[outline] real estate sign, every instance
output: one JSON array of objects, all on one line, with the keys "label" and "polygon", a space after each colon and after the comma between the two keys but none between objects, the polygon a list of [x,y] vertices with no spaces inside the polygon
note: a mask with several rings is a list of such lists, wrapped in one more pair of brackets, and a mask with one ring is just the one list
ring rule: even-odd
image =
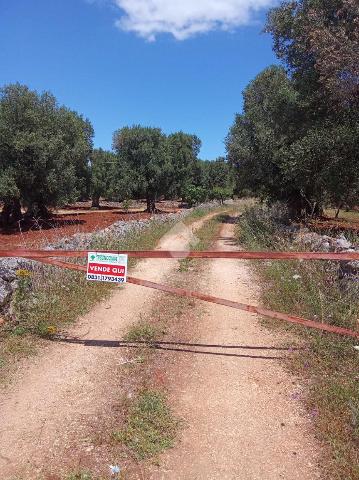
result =
[{"label": "real estate sign", "polygon": [[88,252],[87,275],[87,280],[94,281],[99,281],[117,283],[126,283],[127,270],[128,256],[123,254],[110,253],[104,252]]}]

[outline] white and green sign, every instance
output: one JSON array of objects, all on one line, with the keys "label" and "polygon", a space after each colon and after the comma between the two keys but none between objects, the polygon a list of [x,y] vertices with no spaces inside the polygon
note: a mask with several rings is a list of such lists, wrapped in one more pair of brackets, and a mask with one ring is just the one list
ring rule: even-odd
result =
[{"label": "white and green sign", "polygon": [[124,254],[120,254],[103,252],[88,252],[87,275],[87,280],[94,281],[99,281],[117,283],[126,283],[127,272],[128,256]]}]

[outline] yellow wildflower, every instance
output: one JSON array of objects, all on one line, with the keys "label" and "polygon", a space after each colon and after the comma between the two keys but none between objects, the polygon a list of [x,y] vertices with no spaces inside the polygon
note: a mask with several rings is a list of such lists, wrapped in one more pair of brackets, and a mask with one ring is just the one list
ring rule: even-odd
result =
[{"label": "yellow wildflower", "polygon": [[53,335],[56,334],[57,330],[57,327],[53,325],[51,325],[47,327],[47,332],[49,335]]},{"label": "yellow wildflower", "polygon": [[19,277],[26,277],[31,275],[31,272],[29,270],[25,269],[19,269],[16,271],[16,275]]}]

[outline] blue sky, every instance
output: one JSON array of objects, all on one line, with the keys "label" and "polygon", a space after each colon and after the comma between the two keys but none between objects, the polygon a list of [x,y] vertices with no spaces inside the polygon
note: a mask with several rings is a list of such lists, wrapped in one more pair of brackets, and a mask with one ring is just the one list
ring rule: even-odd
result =
[{"label": "blue sky", "polygon": [[166,133],[181,130],[198,135],[202,141],[201,158],[212,159],[225,153],[223,141],[236,112],[240,112],[242,105],[241,92],[250,80],[266,66],[277,62],[271,50],[271,38],[261,33],[267,9],[272,0],[194,0],[120,0],[0,0],[0,85],[17,81],[39,91],[50,90],[60,102],[89,118],[95,128],[95,146],[110,149],[113,131],[126,125],[138,124],[161,127]]}]

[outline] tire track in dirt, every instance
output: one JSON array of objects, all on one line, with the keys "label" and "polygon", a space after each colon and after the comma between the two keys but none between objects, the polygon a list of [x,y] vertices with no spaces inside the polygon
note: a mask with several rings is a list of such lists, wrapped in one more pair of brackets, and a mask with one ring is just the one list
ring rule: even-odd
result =
[{"label": "tire track in dirt", "polygon": [[[23,362],[11,385],[0,393],[0,479],[7,480],[15,476],[21,476],[27,480],[38,479],[40,475],[46,478],[62,478],[56,476],[82,465],[93,467],[95,472],[101,470],[100,464],[106,467],[113,461],[112,452],[93,444],[91,438],[96,430],[110,429],[113,412],[117,407],[121,390],[121,349],[86,347],[82,345],[50,342],[39,355]],[[141,316],[151,311],[153,304],[161,299],[161,293],[129,284],[96,307],[73,327],[67,330],[68,335],[85,339],[108,340],[121,339],[130,325],[136,323]],[[188,227],[179,224],[163,237],[158,247],[162,249],[184,249],[193,239],[193,231],[216,213],[212,213]],[[141,278],[162,282],[177,264],[172,260],[149,260],[139,262],[132,274]]]},{"label": "tire track in dirt", "polygon": [[[263,328],[255,315],[212,304],[206,306],[200,323],[192,327],[196,343],[203,344],[203,348],[195,347],[197,354],[188,353],[177,360],[174,370],[169,374],[173,383],[170,392],[176,414],[184,418],[186,426],[180,443],[162,456],[161,468],[150,468],[148,478],[155,480],[283,480],[313,480],[320,477],[317,452],[318,448],[310,424],[297,399],[300,386],[296,380],[283,369],[280,358],[287,354],[279,345],[281,339]],[[217,259],[207,264],[209,268],[203,269],[202,289],[213,295],[254,304],[258,301],[258,287],[253,285],[254,279],[247,261]],[[221,250],[234,250],[238,248],[234,241],[234,223],[225,223],[215,247]],[[204,350],[205,354],[197,353]]]}]

